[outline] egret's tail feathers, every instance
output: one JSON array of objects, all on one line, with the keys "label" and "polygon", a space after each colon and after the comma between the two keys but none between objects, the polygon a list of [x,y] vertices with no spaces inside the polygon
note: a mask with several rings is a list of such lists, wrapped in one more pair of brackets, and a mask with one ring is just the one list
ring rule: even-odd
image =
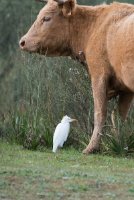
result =
[{"label": "egret's tail feathers", "polygon": [[52,150],[55,154],[58,148],[57,146],[53,146],[53,150]]}]

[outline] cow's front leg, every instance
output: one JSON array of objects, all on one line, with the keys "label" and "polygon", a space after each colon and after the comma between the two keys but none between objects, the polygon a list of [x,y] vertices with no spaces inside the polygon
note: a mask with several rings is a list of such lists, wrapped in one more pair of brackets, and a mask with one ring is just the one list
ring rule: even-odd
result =
[{"label": "cow's front leg", "polygon": [[105,122],[107,109],[107,101],[106,88],[107,84],[106,79],[101,77],[102,78],[96,78],[92,80],[93,97],[94,99],[94,128],[92,136],[90,141],[86,149],[82,152],[86,154],[94,152],[96,150],[98,150],[100,141],[101,134],[102,128]]}]

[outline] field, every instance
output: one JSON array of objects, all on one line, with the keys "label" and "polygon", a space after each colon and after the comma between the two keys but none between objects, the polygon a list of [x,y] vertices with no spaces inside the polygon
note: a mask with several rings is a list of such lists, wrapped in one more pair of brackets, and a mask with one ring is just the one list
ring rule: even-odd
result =
[{"label": "field", "polygon": [[14,145],[10,145],[4,142],[0,142],[0,200],[25,200],[23,199],[34,200],[43,199],[47,200],[70,199],[68,200],[81,199],[85,200],[96,199],[113,199],[130,200],[134,199],[134,160],[127,158],[110,157],[102,155],[93,155],[87,156],[73,149],[65,149],[60,151],[56,154],[52,154],[51,150],[44,150],[44,152],[24,150],[21,146]]},{"label": "field", "polygon": [[[130,200],[134,200],[134,103],[125,122],[119,117],[118,108],[119,97],[111,99],[108,103],[107,118],[103,128],[100,145],[100,153],[88,156],[81,154],[82,150],[88,143],[94,128],[94,112],[93,93],[91,85],[91,79],[86,68],[75,60],[70,59],[70,57],[53,57],[53,58],[35,54],[29,54],[20,50],[19,43],[20,39],[27,31],[36,18],[39,11],[44,5],[33,1],[23,0],[23,7],[21,1],[15,0],[11,1],[7,0],[0,0],[0,20],[0,32],[2,36],[0,39],[0,89],[1,93],[0,98],[0,200],[58,200],[62,199],[67,200]],[[71,124],[71,128],[68,140],[63,149],[54,155],[51,150],[54,130],[65,114],[79,121]],[[77,4],[92,5],[92,6],[104,3],[104,0],[77,0]],[[134,4],[134,0],[116,0],[120,2],[126,2]],[[110,4],[114,0],[106,0],[105,3]]]}]

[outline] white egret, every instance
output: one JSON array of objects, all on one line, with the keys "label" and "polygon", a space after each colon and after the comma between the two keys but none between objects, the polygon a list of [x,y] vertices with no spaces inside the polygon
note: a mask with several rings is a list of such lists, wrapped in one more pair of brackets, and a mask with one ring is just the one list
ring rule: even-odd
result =
[{"label": "white egret", "polygon": [[56,153],[57,149],[61,147],[63,147],[64,142],[66,141],[69,134],[70,128],[70,122],[77,121],[76,119],[72,119],[66,115],[66,116],[63,117],[61,121],[57,126],[54,133],[53,138],[53,152]]}]

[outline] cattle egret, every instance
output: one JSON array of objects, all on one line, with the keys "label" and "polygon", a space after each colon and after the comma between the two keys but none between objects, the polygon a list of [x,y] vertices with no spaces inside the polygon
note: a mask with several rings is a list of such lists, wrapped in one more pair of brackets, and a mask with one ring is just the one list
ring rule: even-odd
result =
[{"label": "cattle egret", "polygon": [[56,153],[57,149],[61,147],[63,147],[64,142],[66,141],[69,134],[70,128],[70,122],[77,121],[76,119],[72,119],[66,115],[66,116],[63,117],[61,121],[57,126],[54,133],[53,138],[53,152]]}]

